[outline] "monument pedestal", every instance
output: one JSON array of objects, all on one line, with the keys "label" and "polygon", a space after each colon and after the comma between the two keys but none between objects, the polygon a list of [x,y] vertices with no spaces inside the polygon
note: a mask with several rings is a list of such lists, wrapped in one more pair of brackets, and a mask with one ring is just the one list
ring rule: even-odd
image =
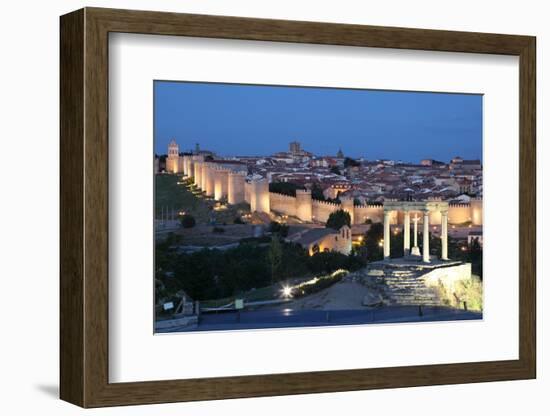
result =
[{"label": "monument pedestal", "polygon": [[411,250],[410,255],[413,256],[419,256],[420,258],[421,254],[418,246],[414,246]]}]

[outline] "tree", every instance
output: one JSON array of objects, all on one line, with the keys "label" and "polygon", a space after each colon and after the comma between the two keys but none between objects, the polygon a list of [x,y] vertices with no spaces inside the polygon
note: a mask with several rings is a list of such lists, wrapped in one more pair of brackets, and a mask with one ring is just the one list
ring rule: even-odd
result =
[{"label": "tree", "polygon": [[287,237],[289,229],[288,225],[279,223],[275,221],[271,221],[268,229],[271,233],[275,233],[280,235],[282,237]]},{"label": "tree", "polygon": [[383,223],[375,223],[370,226],[369,230],[365,233],[365,237],[363,243],[367,250],[367,261],[375,261],[383,259],[383,252],[382,247],[379,245],[383,238]]},{"label": "tree", "polygon": [[182,216],[181,215],[180,222],[183,228],[191,228],[195,226],[196,225],[196,221],[193,216],[189,215],[190,214],[186,214]]},{"label": "tree", "polygon": [[330,168],[330,172],[337,175],[341,175],[341,173],[338,167],[337,166],[333,166]]},{"label": "tree", "polygon": [[312,185],[311,192],[312,199],[323,201],[325,200],[325,197],[323,193],[323,189],[321,187],[318,183],[315,183]]},{"label": "tree", "polygon": [[306,189],[302,186],[291,182],[273,182],[269,184],[269,191],[272,192],[296,197],[296,189]]},{"label": "tree", "polygon": [[268,260],[270,265],[271,271],[271,285],[275,282],[279,276],[279,274],[282,262],[282,249],[280,241],[278,236],[273,236],[269,247],[268,254]]},{"label": "tree", "polygon": [[360,163],[352,158],[346,157],[344,160],[344,167],[348,168],[349,167],[356,167],[360,166]]},{"label": "tree", "polygon": [[343,225],[351,226],[351,217],[349,213],[341,209],[330,214],[328,219],[326,223],[326,228],[332,228],[338,231]]},{"label": "tree", "polygon": [[320,252],[320,248],[318,244],[315,244],[313,245],[311,250],[313,254],[316,254]]},{"label": "tree", "polygon": [[474,238],[471,243],[469,248],[468,259],[472,264],[472,270],[475,274],[479,275],[481,279],[483,279],[482,270],[483,272],[482,261],[483,261],[482,248],[478,238]]}]

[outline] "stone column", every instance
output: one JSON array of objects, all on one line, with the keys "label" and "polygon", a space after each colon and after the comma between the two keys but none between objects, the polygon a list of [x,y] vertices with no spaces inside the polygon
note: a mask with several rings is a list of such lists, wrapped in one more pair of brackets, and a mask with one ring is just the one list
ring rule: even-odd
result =
[{"label": "stone column", "polygon": [[410,212],[405,210],[404,215],[404,255],[406,256],[409,254],[410,250]]},{"label": "stone column", "polygon": [[383,242],[384,252],[384,258],[390,259],[390,239],[391,238],[390,233],[390,211],[384,211],[384,238]]},{"label": "stone column", "polygon": [[442,211],[441,214],[441,256],[442,260],[448,260],[448,211]]},{"label": "stone column", "polygon": [[430,262],[429,241],[429,212],[427,209],[425,212],[424,210],[423,221],[423,262],[429,263]]}]

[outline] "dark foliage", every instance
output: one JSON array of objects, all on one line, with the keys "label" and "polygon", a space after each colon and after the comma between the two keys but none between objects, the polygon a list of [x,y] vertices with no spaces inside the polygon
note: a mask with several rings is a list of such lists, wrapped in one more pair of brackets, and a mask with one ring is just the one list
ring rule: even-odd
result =
[{"label": "dark foliage", "polygon": [[240,243],[238,247],[226,250],[206,249],[191,253],[182,253],[177,250],[178,236],[169,236],[166,241],[157,243],[155,257],[157,298],[172,296],[180,290],[184,290],[193,300],[218,299],[233,296],[253,288],[259,288],[300,276],[327,274],[339,269],[355,270],[364,266],[365,262],[360,256],[354,255],[347,256],[336,252],[323,252],[310,257],[305,249],[298,244],[285,242],[274,236],[266,241],[258,239]]},{"label": "dark foliage", "polygon": [[367,251],[367,257],[368,261],[377,261],[383,259],[383,249],[380,245],[380,243],[383,238],[383,223],[373,223],[365,234],[364,238],[363,243]]},{"label": "dark foliage", "polygon": [[273,182],[269,184],[269,191],[271,192],[278,193],[290,196],[296,196],[296,190],[299,189],[303,190],[306,187],[290,182]]},{"label": "dark foliage", "polygon": [[275,233],[278,234],[282,237],[287,237],[288,235],[289,229],[288,225],[279,223],[275,221],[271,221],[268,229],[271,233]]},{"label": "dark foliage", "polygon": [[348,168],[349,167],[356,167],[360,166],[360,162],[359,162],[354,159],[347,157],[344,160],[344,167]]},{"label": "dark foliage", "polygon": [[349,213],[345,211],[340,209],[331,213],[326,223],[326,228],[332,228],[338,231],[343,225],[351,226],[351,218]]},{"label": "dark foliage", "polygon": [[180,222],[183,228],[191,228],[195,226],[196,225],[196,221],[194,217],[188,214],[186,214],[180,217]]}]

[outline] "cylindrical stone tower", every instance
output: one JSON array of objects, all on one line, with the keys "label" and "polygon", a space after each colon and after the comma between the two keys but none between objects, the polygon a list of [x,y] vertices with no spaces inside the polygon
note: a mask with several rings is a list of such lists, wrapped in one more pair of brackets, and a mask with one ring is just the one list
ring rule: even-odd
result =
[{"label": "cylindrical stone tower", "polygon": [[220,200],[227,197],[228,193],[228,170],[220,168],[215,171],[214,197],[214,199],[219,201]]},{"label": "cylindrical stone tower", "polygon": [[205,192],[206,191],[207,173],[207,162],[202,162],[200,171],[201,173],[201,178],[200,182],[201,184],[200,186],[201,190]]},{"label": "cylindrical stone tower", "polygon": [[183,155],[183,173],[184,175],[188,175],[188,166],[187,164],[189,156],[187,155]]},{"label": "cylindrical stone tower", "polygon": [[266,213],[270,212],[269,185],[268,181],[265,179],[254,181],[252,183],[250,199],[251,212]]},{"label": "cylindrical stone tower", "polygon": [[483,206],[482,199],[475,198],[470,200],[470,214],[471,220],[473,225],[483,225]]},{"label": "cylindrical stone tower", "polygon": [[303,221],[310,222],[312,221],[312,199],[310,190],[305,190],[297,189],[296,192],[296,214],[299,219]]},{"label": "cylindrical stone tower", "polygon": [[354,223],[354,201],[352,197],[342,197],[340,198],[341,202],[341,208],[345,211],[349,213],[351,220],[351,225],[355,224]]},{"label": "cylindrical stone tower", "polygon": [[229,172],[228,177],[228,204],[237,204],[241,203],[245,201],[245,172]]},{"label": "cylindrical stone tower", "polygon": [[215,178],[216,173],[215,166],[215,165],[211,163],[207,163],[206,166],[206,178],[205,191],[206,195],[212,197],[214,196]]},{"label": "cylindrical stone tower", "polygon": [[202,162],[198,161],[196,163],[195,161],[194,168],[195,172],[194,181],[195,185],[199,188],[202,189],[202,185],[201,187],[202,181]]}]

